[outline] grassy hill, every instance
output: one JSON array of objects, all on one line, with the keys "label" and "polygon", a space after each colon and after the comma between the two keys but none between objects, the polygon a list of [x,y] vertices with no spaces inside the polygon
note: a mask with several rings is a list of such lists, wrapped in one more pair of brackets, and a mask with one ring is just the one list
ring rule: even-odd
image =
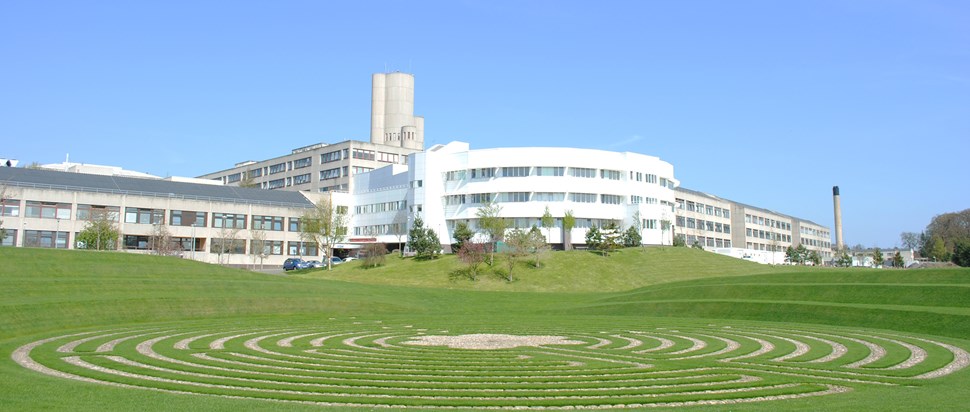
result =
[{"label": "grassy hill", "polygon": [[[0,409],[111,410],[152,409],[180,410],[319,409],[316,405],[267,403],[255,400],[173,394],[101,386],[42,375],[14,363],[9,355],[26,343],[61,334],[105,330],[232,330],[258,328],[317,328],[327,325],[351,333],[360,328],[362,336],[377,336],[385,328],[410,333],[412,325],[450,333],[497,332],[571,334],[592,341],[633,330],[674,329],[700,337],[718,333],[711,325],[729,324],[737,328],[772,328],[818,333],[804,358],[824,356],[824,337],[852,328],[857,337],[915,333],[922,337],[879,341],[890,352],[880,365],[906,362],[907,345],[926,345],[920,339],[939,340],[970,349],[970,269],[885,270],[775,267],[751,263],[686,248],[629,249],[607,258],[584,252],[553,253],[543,269],[517,267],[517,281],[509,283],[490,275],[477,282],[450,279],[448,273],[461,266],[451,257],[425,262],[390,257],[384,267],[364,270],[358,262],[339,266],[333,272],[313,271],[289,275],[267,275],[173,258],[116,253],[0,248],[0,352],[7,354],[0,361]],[[889,387],[860,385],[852,393],[782,401],[734,405],[732,409],[756,410],[799,409],[917,410],[929,405],[952,410],[970,404],[970,369],[944,378]],[[749,371],[779,385],[806,391],[817,389],[802,378],[771,373],[777,366],[767,359]],[[579,364],[602,367],[631,357],[621,351],[624,341],[617,340],[604,348],[609,359],[581,358]],[[952,361],[947,352],[927,344],[928,367],[938,367]],[[97,341],[77,347],[89,362],[108,362],[94,353]],[[850,339],[843,342],[854,361],[862,359],[866,348]],[[444,358],[425,360],[431,365],[463,357],[466,352],[443,351]],[[137,357],[134,343],[120,343],[118,353]],[[670,351],[690,350],[691,342],[668,336],[678,343]],[[55,363],[59,355],[38,350],[37,359]],[[776,351],[796,349],[783,339],[775,342]],[[722,341],[712,340],[708,351],[726,350]],[[753,350],[756,341],[747,339],[739,350]],[[510,360],[497,359],[492,368],[504,369]],[[813,379],[833,372],[820,368]],[[891,381],[898,373],[888,373],[880,379]],[[697,405],[686,409],[721,409]],[[511,351],[511,363],[522,353]],[[369,346],[381,347],[370,337]],[[240,342],[233,350],[246,350]],[[564,391],[570,384],[556,383]],[[440,367],[424,373],[439,373]],[[665,356],[653,359],[662,364]]]}]

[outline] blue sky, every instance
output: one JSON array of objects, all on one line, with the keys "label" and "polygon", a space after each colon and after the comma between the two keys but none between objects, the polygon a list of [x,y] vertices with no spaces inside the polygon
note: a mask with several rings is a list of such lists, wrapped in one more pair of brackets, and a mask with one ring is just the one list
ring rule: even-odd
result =
[{"label": "blue sky", "polygon": [[270,158],[311,143],[369,139],[370,73],[398,70],[416,74],[416,114],[426,116],[426,144],[463,140],[478,148],[517,146],[569,146],[646,153],[671,162],[683,186],[833,226],[831,186],[841,187],[846,243],[894,247],[901,231],[921,231],[934,215],[970,208],[970,2],[925,0],[568,2],[562,1],[347,2],[299,1],[4,1],[0,7],[0,156],[44,163],[64,161],[114,165],[158,175],[197,176],[244,160]]}]

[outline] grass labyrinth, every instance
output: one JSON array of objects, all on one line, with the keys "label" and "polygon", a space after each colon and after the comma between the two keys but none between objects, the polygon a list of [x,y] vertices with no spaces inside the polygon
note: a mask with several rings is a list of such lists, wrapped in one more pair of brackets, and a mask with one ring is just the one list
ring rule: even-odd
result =
[{"label": "grass labyrinth", "polygon": [[760,322],[700,323],[655,319],[623,324],[623,328],[600,330],[594,321],[575,323],[581,327],[540,327],[479,330],[453,330],[372,319],[329,319],[300,325],[234,327],[200,324],[173,324],[61,334],[24,344],[12,356],[20,365],[48,375],[129,388],[340,406],[419,406],[429,408],[537,408],[681,406],[766,402],[803,397],[832,396],[872,386],[913,386],[957,372],[970,365],[970,357],[964,348],[914,334],[836,327],[791,328]]}]

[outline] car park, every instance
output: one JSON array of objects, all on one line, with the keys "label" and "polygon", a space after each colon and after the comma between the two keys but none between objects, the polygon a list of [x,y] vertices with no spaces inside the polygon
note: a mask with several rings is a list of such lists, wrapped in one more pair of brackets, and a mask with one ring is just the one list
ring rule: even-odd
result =
[{"label": "car park", "polygon": [[310,261],[306,261],[308,267],[311,268],[320,268],[325,266],[323,263],[318,260],[308,260]]}]

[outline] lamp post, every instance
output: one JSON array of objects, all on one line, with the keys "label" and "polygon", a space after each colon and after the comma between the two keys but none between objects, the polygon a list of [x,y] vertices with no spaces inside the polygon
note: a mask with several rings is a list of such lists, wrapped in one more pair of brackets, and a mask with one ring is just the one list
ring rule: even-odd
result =
[{"label": "lamp post", "polygon": [[53,248],[58,248],[59,232],[59,226],[60,218],[56,218],[56,227],[53,239]]},{"label": "lamp post", "polygon": [[195,261],[196,240],[196,234],[195,230],[196,228],[196,224],[194,223],[191,225],[192,229],[192,242],[191,249],[192,247],[191,259]]}]

